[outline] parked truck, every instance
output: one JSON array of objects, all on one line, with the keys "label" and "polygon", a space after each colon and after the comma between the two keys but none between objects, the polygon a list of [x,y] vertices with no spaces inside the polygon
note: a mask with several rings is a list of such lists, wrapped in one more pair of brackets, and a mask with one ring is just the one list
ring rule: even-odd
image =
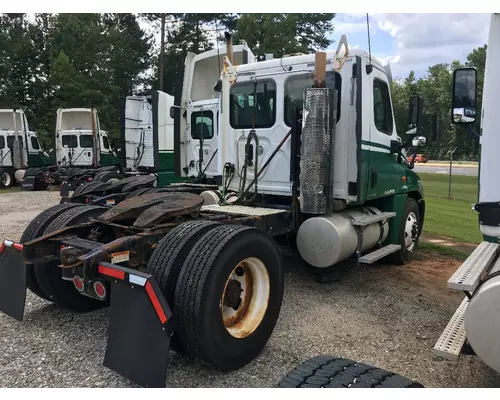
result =
[{"label": "parked truck", "polygon": [[106,174],[100,177],[105,181],[115,181],[121,178],[121,161],[111,145],[107,132],[101,129],[97,110],[93,107],[90,108],[61,108],[56,111],[56,124],[54,136],[55,164],[50,170],[50,177],[51,183],[59,184],[63,181],[69,182],[73,188],[84,182],[92,181],[97,173]]},{"label": "parked truck", "polygon": [[[38,139],[36,132],[30,130],[27,118],[23,110],[19,108],[11,109],[0,109],[0,188],[8,188],[17,183],[36,190],[45,189],[48,184],[45,169],[50,163],[50,156],[42,148]],[[25,179],[28,174],[30,179]]]},{"label": "parked truck", "polygon": [[[500,14],[496,13],[491,15],[485,67],[482,103],[482,110],[477,110],[477,71],[473,68],[461,68],[454,71],[453,81],[451,122],[464,126],[480,143],[479,184],[478,202],[472,206],[478,214],[480,232],[483,236],[483,241],[448,280],[448,288],[463,291],[465,295],[463,300],[450,320],[433,348],[433,354],[449,360],[457,360],[461,354],[476,354],[487,366],[500,373],[500,347],[497,342],[500,331],[500,298],[499,294],[500,272],[500,188],[498,184],[497,149],[500,143],[497,118],[498,108],[498,93],[500,93],[500,78],[497,73],[497,69],[500,64]],[[477,135],[471,127],[476,120],[476,115],[481,115],[481,135]],[[467,115],[466,119],[457,116]]]},{"label": "parked truck", "polygon": [[[369,264],[382,259],[399,264],[408,263],[416,251],[424,220],[425,208],[421,181],[408,162],[404,148],[426,144],[418,129],[421,104],[419,96],[410,100],[408,133],[402,141],[396,130],[389,87],[390,75],[378,60],[359,49],[349,49],[344,37],[336,52],[310,54],[235,65],[230,39],[218,82],[213,86],[219,103],[216,134],[217,162],[212,175],[220,181],[219,189],[208,188],[199,194],[190,192],[193,186],[185,182],[172,185],[178,191],[137,194],[110,207],[93,204],[62,203],[43,211],[28,225],[19,241],[4,240],[0,250],[0,311],[22,321],[27,287],[37,295],[62,307],[82,312],[110,306],[110,321],[104,365],[139,385],[165,387],[170,348],[206,362],[225,372],[241,368],[256,358],[268,342],[280,313],[284,287],[283,262],[275,241],[291,237],[305,262],[318,269],[332,268],[346,260]],[[174,109],[174,164],[179,172],[185,167],[186,135],[191,131],[182,128],[186,102]]]}]

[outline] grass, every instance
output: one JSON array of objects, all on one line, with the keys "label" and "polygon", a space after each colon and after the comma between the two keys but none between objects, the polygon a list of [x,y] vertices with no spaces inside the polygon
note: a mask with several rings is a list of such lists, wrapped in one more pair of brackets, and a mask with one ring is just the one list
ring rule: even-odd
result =
[{"label": "grass", "polygon": [[13,186],[7,189],[0,189],[0,195],[5,194],[19,192],[20,190],[20,186]]},{"label": "grass", "polygon": [[448,199],[448,175],[428,174],[420,173],[424,188],[424,196],[426,203],[426,209],[424,225],[424,233],[428,233],[446,236],[468,243],[479,243],[483,240],[479,228],[478,217],[476,212],[472,211],[472,206],[477,200],[477,190],[478,184],[477,177],[471,176],[452,176],[452,184],[451,199]]},{"label": "grass", "polygon": [[431,255],[436,253],[463,261],[465,261],[470,254],[462,251],[447,247],[423,241],[419,241],[419,251],[416,255],[418,258],[418,254],[423,252],[423,255]]}]

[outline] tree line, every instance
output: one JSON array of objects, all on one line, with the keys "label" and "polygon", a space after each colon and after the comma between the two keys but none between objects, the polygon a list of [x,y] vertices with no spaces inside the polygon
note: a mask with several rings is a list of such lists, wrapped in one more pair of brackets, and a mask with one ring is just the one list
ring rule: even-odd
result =
[{"label": "tree line", "polygon": [[[243,38],[260,60],[269,52],[276,57],[299,52],[308,53],[327,48],[333,43],[331,36],[334,30],[334,13],[246,14],[48,14],[0,14],[0,108],[21,107],[25,109],[31,128],[37,131],[45,148],[50,148],[55,125],[56,110],[60,108],[96,106],[101,124],[113,139],[119,137],[121,100],[128,95],[149,93],[153,89],[160,89],[160,47],[152,33],[144,29],[141,20],[148,21],[154,32],[164,32],[164,58],[161,90],[174,95],[178,76],[188,52],[198,53],[212,49],[216,43],[224,45],[223,32],[228,29],[233,35],[235,45]],[[404,137],[408,99],[411,94],[420,94],[424,101],[422,132],[428,139],[428,151],[436,158],[446,158],[450,151],[458,146],[457,156],[469,159],[477,158],[478,144],[461,128],[451,124],[450,107],[452,71],[463,64],[455,60],[452,64],[438,64],[428,68],[427,75],[417,80],[413,71],[405,79],[395,79],[391,86],[396,124],[400,135]],[[485,46],[472,51],[463,65],[476,67],[478,71],[478,107],[481,102],[486,50]],[[478,132],[480,122],[479,117],[475,125]]]},{"label": "tree line", "polygon": [[31,129],[36,130],[45,148],[50,148],[55,125],[56,110],[60,108],[96,106],[102,129],[107,130],[111,137],[118,138],[120,131],[119,120],[121,100],[128,95],[149,93],[153,89],[159,89],[159,45],[155,46],[154,35],[142,27],[141,20],[148,21],[154,30],[160,32],[160,21],[164,19],[164,38],[163,91],[175,95],[177,75],[183,66],[187,52],[197,53],[213,49],[215,40],[222,40],[224,29],[232,32],[235,45],[243,37],[258,57],[271,52],[278,57],[288,53],[313,51],[326,48],[332,41],[328,38],[333,31],[333,14],[104,14],[30,14],[0,14],[0,108],[24,107]]}]

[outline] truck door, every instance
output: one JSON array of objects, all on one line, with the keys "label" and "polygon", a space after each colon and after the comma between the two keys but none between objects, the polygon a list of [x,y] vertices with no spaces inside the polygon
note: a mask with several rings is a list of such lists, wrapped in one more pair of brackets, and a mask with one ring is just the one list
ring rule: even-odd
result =
[{"label": "truck door", "polygon": [[198,109],[189,110],[188,115],[188,124],[186,134],[186,162],[188,170],[188,176],[198,176],[201,168],[201,172],[205,171],[206,176],[212,176],[217,174],[217,161],[215,152],[217,149],[217,118],[218,120],[217,110],[212,107]]},{"label": "truck door", "polygon": [[396,154],[391,153],[391,140],[398,140],[391,101],[389,86],[385,72],[374,67],[372,72],[369,76],[369,91],[364,98],[366,99],[370,117],[369,130],[370,128],[370,139],[368,143],[362,141],[362,149],[364,154],[368,151],[369,166],[368,171],[368,177],[367,200],[392,195],[398,192],[405,183],[402,179],[406,176],[404,168],[398,163]]}]

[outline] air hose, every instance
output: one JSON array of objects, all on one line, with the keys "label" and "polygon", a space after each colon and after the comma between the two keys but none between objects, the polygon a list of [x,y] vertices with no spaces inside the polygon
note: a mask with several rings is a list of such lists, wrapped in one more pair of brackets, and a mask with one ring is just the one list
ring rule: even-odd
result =
[{"label": "air hose", "polygon": [[[258,191],[257,182],[255,179],[255,190],[251,197],[248,197],[251,185],[245,188],[247,172],[247,168],[253,164],[252,161],[254,166],[254,177],[257,177],[258,171],[258,154],[259,140],[256,131],[252,129],[249,133],[245,147],[245,160],[244,164],[242,168],[242,177],[240,180],[240,185],[238,195],[238,203],[243,204],[248,204],[252,203],[256,200]],[[252,150],[251,144],[252,138],[255,142],[255,162],[253,162],[252,159],[253,148]]]}]

